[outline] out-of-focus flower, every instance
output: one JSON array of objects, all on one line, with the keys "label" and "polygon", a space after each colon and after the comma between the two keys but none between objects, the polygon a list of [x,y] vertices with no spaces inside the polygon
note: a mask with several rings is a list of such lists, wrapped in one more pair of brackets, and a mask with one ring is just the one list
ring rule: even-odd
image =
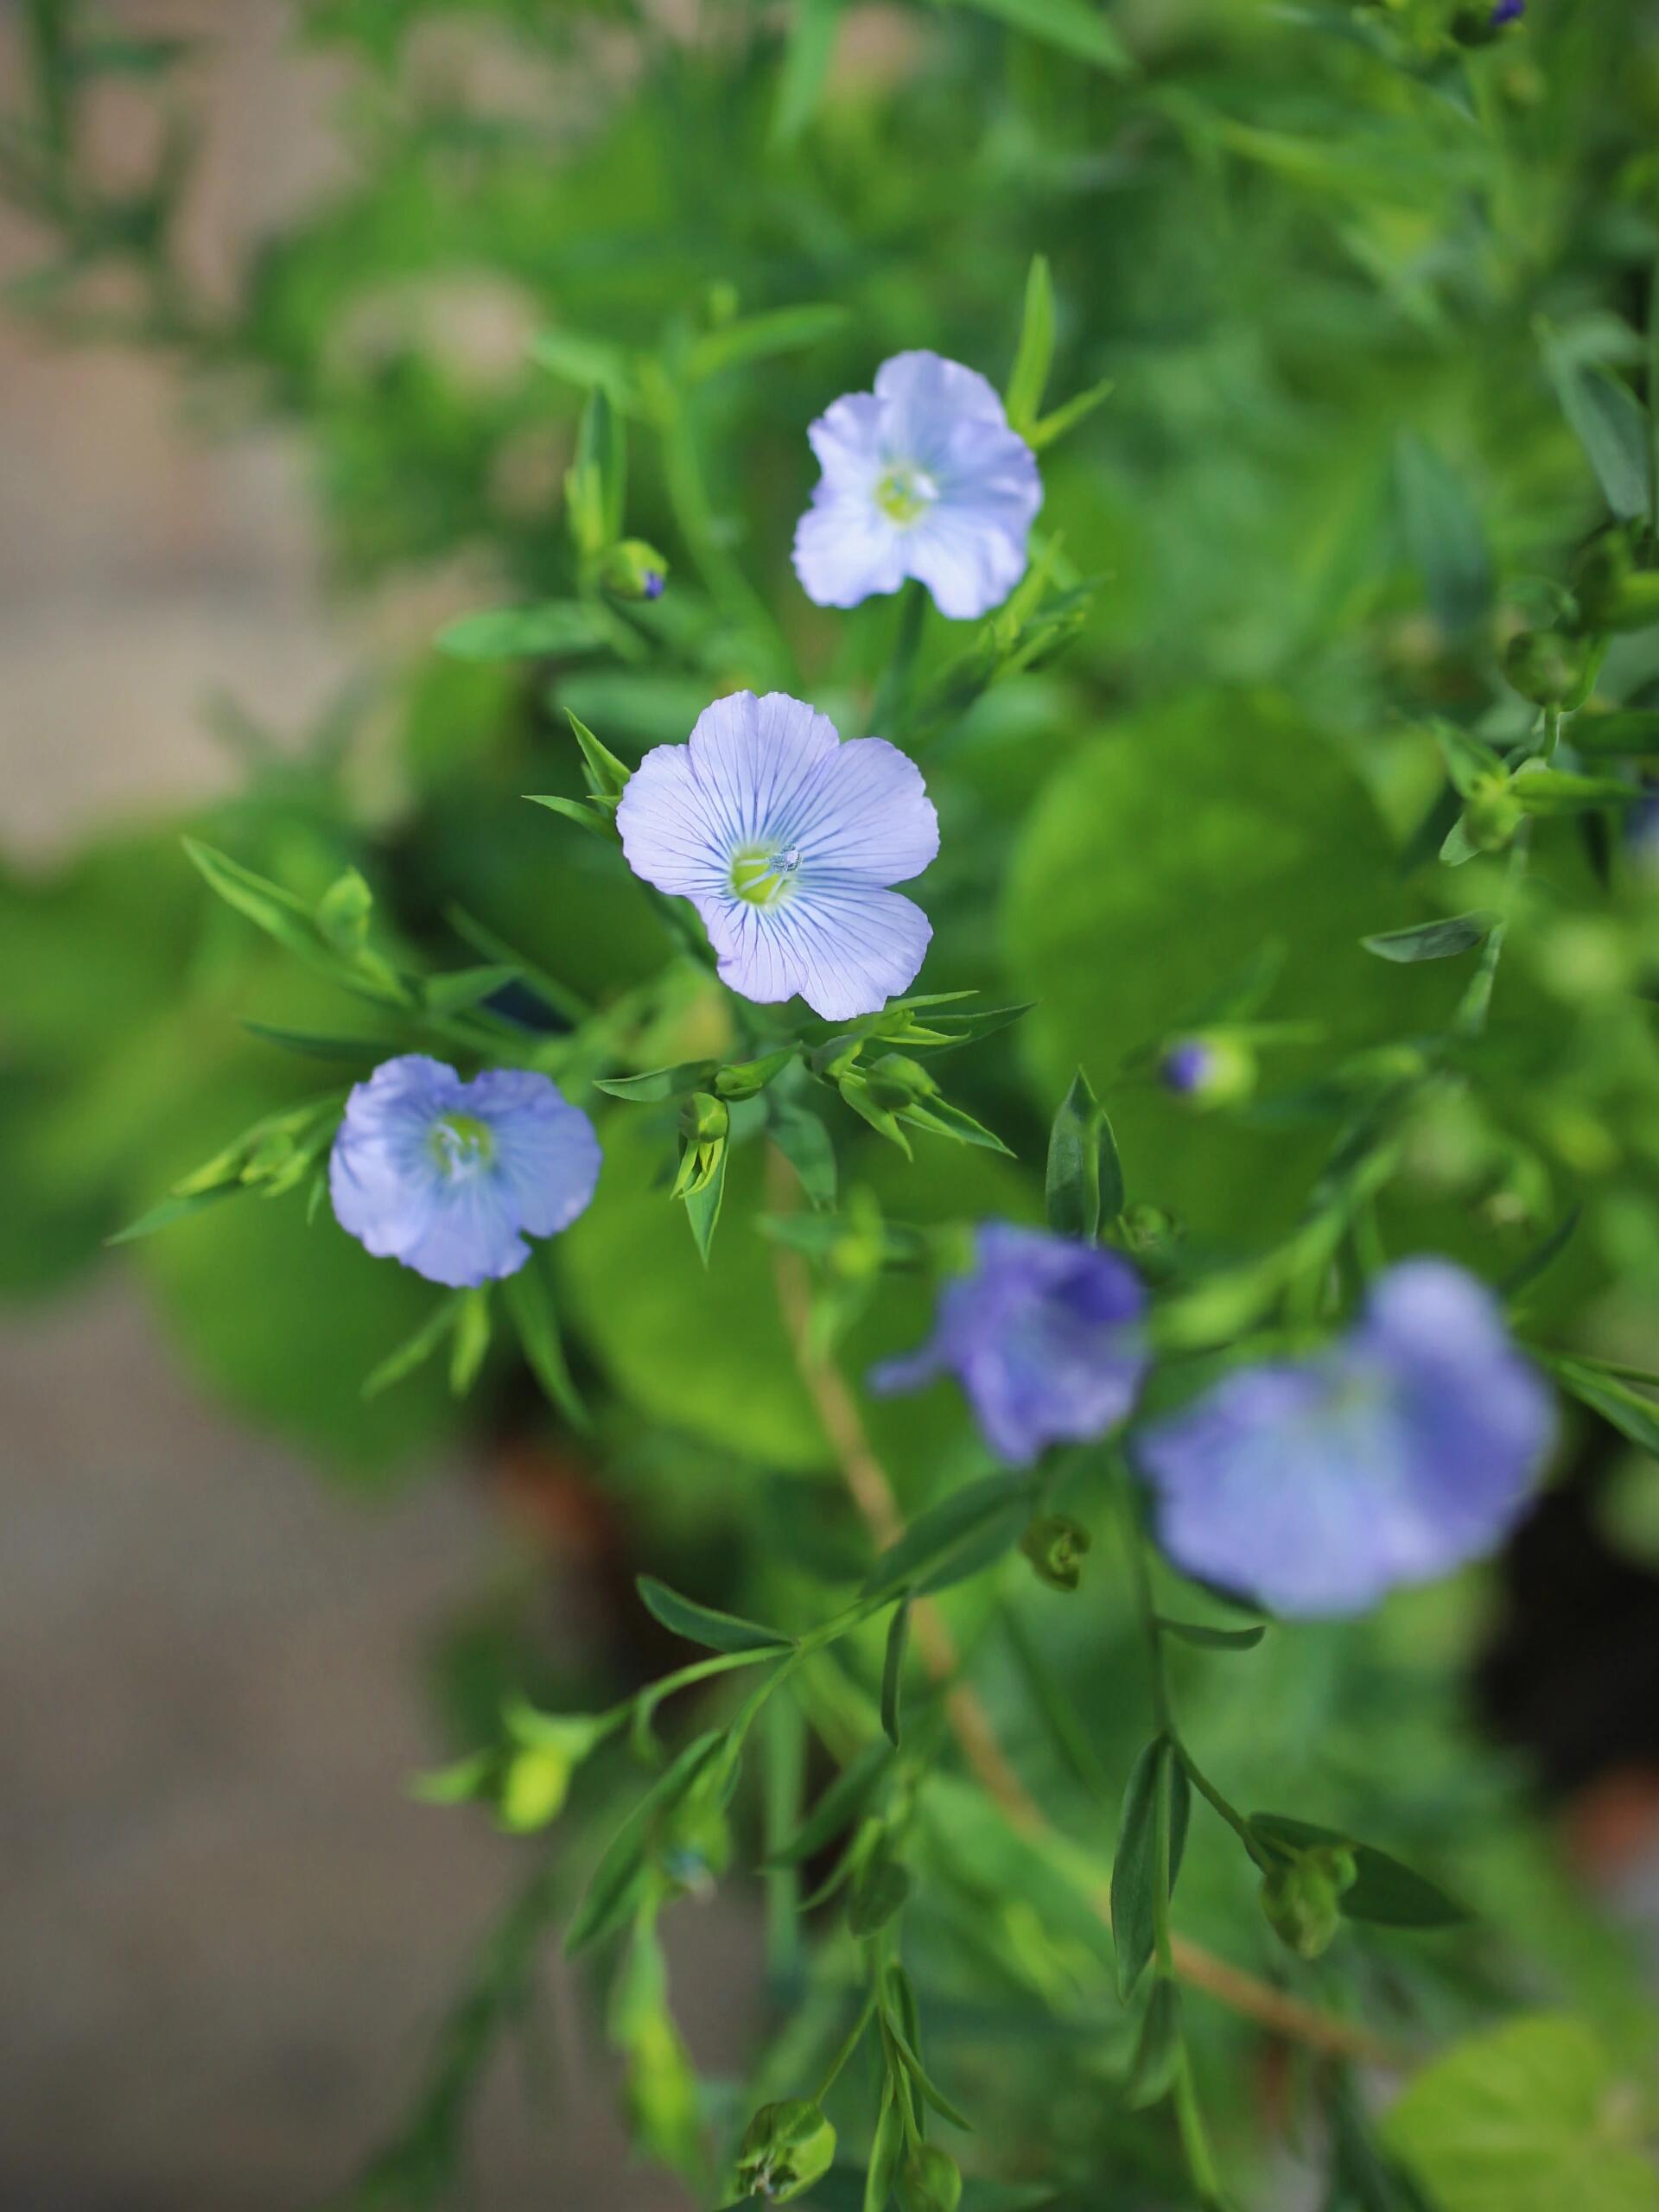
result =
[{"label": "out-of-focus flower", "polygon": [[426,1055],[405,1055],[384,1063],[351,1093],[330,1160],[330,1192],[336,1218],[375,1255],[393,1257],[432,1281],[467,1287],[515,1274],[530,1255],[525,1236],[549,1236],[569,1226],[591,1201],[601,1162],[599,1141],[586,1115],[566,1102],[550,1079],[525,1071],[487,1071],[464,1083],[452,1067]]},{"label": "out-of-focus flower", "polygon": [[1030,1464],[1049,1444],[1097,1439],[1124,1419],[1133,1405],[1147,1362],[1138,1326],[1147,1298],[1140,1278],[1122,1257],[1075,1240],[1000,1223],[988,1223],[976,1230],[973,1268],[943,1287],[932,1338],[915,1353],[878,1367],[870,1376],[871,1387],[884,1394],[915,1390],[947,1370],[957,1377],[985,1439],[1000,1456],[1014,1465]]},{"label": "out-of-focus flower", "polygon": [[1029,446],[1009,427],[1001,398],[982,375],[925,350],[893,356],[877,371],[874,391],[837,399],[808,431],[823,474],[795,534],[794,564],[804,589],[817,604],[848,608],[874,594],[893,593],[910,576],[927,587],[941,613],[954,619],[976,619],[1005,599],[1027,568],[1027,536],[1043,500],[1040,476]]},{"label": "out-of-focus flower", "polygon": [[911,900],[885,887],[919,874],[938,850],[938,818],[913,761],[880,738],[841,742],[829,718],[787,695],[740,692],[715,702],[700,715],[688,744],[653,748],[628,782],[615,817],[630,868],[661,891],[691,899],[707,927],[723,981],[745,997],[766,1004],[800,995],[820,1016],[840,1020],[874,1012],[914,980],[932,934],[928,919]]},{"label": "out-of-focus flower", "polygon": [[1490,20],[1493,28],[1500,28],[1522,17],[1525,12],[1526,0],[1497,0],[1491,11]]},{"label": "out-of-focus flower", "polygon": [[1495,1299],[1475,1278],[1446,1262],[1402,1262],[1378,1278],[1359,1322],[1338,1343],[1307,1358],[1241,1368],[1137,1439],[1135,1455],[1156,1491],[1159,1539],[1170,1559],[1191,1574],[1246,1593],[1287,1617],[1339,1616],[1363,1611],[1395,1586],[1425,1581],[1492,1551],[1522,1515],[1554,1433],[1553,1402],[1546,1384],[1509,1340]]}]

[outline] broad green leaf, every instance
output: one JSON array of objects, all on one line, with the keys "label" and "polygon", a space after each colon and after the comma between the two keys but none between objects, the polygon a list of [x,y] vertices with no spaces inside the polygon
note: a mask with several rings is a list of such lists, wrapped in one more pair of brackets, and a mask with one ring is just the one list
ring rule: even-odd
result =
[{"label": "broad green leaf", "polygon": [[1439,2212],[1655,2212],[1659,2206],[1659,2173],[1643,2145],[1642,2092],[1587,2024],[1564,2015],[1520,2018],[1460,2043],[1416,2075],[1381,2125],[1384,2144],[1427,2189]]},{"label": "broad green leaf", "polygon": [[436,637],[438,648],[461,659],[483,660],[565,655],[601,649],[610,644],[610,632],[601,620],[579,601],[564,601],[524,607],[483,611],[453,620]]},{"label": "broad green leaf", "polygon": [[1466,1924],[1474,1917],[1467,1907],[1426,1878],[1382,1851],[1336,1830],[1288,1816],[1255,1813],[1249,1817],[1251,1829],[1269,1850],[1276,1847],[1292,1851],[1310,1847],[1337,1846],[1351,1849],[1357,1871],[1355,1882],[1340,1896],[1340,1910],[1345,1917],[1395,1928],[1435,1929]]},{"label": "broad green leaf", "polygon": [[1630,390],[1603,370],[1577,360],[1547,327],[1541,332],[1546,364],[1567,419],[1583,448],[1613,514],[1623,521],[1649,518],[1653,493],[1648,416]]},{"label": "broad green leaf", "polygon": [[951,1493],[911,1523],[905,1535],[879,1560],[863,1586],[862,1596],[875,1598],[908,1589],[913,1595],[941,1589],[983,1570],[1015,1546],[1029,1517],[1032,1488],[1027,1476],[1009,1474],[985,1478]]},{"label": "broad green leaf", "polygon": [[1402,964],[1452,957],[1478,946],[1490,934],[1498,918],[1488,912],[1471,912],[1457,916],[1365,937],[1360,940],[1365,950],[1389,962]]},{"label": "broad green leaf", "polygon": [[639,1576],[636,1584],[641,1600],[653,1617],[671,1632],[716,1651],[730,1653],[788,1649],[795,1641],[785,1633],[703,1605],[683,1596],[654,1577]]},{"label": "broad green leaf", "polygon": [[1472,633],[1491,612],[1495,582],[1493,566],[1479,512],[1461,480],[1431,446],[1408,432],[1396,441],[1394,461],[1395,485],[1402,531],[1410,559],[1425,582],[1429,603],[1439,624],[1451,639],[1459,640]]}]

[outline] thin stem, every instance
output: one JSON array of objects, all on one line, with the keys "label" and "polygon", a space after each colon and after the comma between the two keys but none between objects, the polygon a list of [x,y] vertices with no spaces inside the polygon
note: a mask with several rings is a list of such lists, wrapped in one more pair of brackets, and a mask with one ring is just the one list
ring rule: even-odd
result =
[{"label": "thin stem", "polygon": [[854,2054],[877,2007],[877,1992],[873,1988],[860,2010],[849,2031],[830,2063],[810,2101],[822,2107],[836,2081]]},{"label": "thin stem", "polygon": [[1184,2042],[1179,2057],[1171,2094],[1185,2157],[1195,2187],[1206,2206],[1218,2206],[1222,2200],[1222,2183],[1197,2097],[1189,2054]]},{"label": "thin stem", "polygon": [[925,588],[912,577],[903,588],[893,646],[876,691],[868,724],[871,734],[891,736],[902,728],[910,679],[924,630],[927,602]]},{"label": "thin stem", "polygon": [[1155,1611],[1139,1513],[1131,1478],[1120,1456],[1114,1455],[1114,1487],[1139,1621],[1147,1653],[1153,1707],[1158,1732],[1175,1741],[1175,1736],[1160,1630]]}]

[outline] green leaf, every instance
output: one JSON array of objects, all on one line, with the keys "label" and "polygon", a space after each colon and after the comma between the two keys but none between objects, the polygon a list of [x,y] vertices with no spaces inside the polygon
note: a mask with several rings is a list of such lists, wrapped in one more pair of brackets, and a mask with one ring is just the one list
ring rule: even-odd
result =
[{"label": "green leaf", "polygon": [[555,1309],[543,1270],[544,1262],[540,1253],[533,1249],[530,1259],[503,1283],[503,1299],[527,1361],[547,1399],[577,1429],[585,1430],[591,1426],[588,1414],[575,1389],[565,1359]]},{"label": "green leaf", "polygon": [[1335,1847],[1352,1850],[1357,1879],[1340,1897],[1340,1910],[1347,1917],[1376,1924],[1404,1929],[1437,1929],[1467,1924],[1475,1917],[1469,1909],[1433,1883],[1391,1856],[1338,1831],[1288,1816],[1253,1813],[1248,1825],[1267,1849],[1289,1853],[1312,1847]]},{"label": "green leaf", "polygon": [[900,1707],[903,1669],[908,1643],[910,1620],[910,1599],[905,1599],[894,1607],[890,1621],[886,1644],[880,1696],[880,1715],[883,1730],[895,1749],[899,1745],[901,1731]]},{"label": "green leaf", "polygon": [[1542,1363],[1573,1395],[1646,1452],[1659,1457],[1659,1401],[1641,1395],[1625,1382],[1589,1363],[1565,1356],[1545,1356]]},{"label": "green leaf", "polygon": [[893,1748],[884,1739],[877,1739],[866,1745],[828,1786],[795,1836],[766,1863],[772,1867],[798,1865],[817,1855],[841,1834],[861,1820],[894,1767]]},{"label": "green leaf", "polygon": [[1635,804],[1645,796],[1641,786],[1612,778],[1580,775],[1528,763],[1516,772],[1510,785],[1514,797],[1528,812],[1554,817],[1609,805]]},{"label": "green leaf", "polygon": [[1440,720],[1433,724],[1433,734],[1456,791],[1465,798],[1492,779],[1503,779],[1507,772],[1503,758],[1486,743],[1454,724]]},{"label": "green leaf", "polygon": [[313,918],[304,903],[280,886],[246,869],[223,853],[188,836],[181,840],[186,854],[210,887],[227,904],[290,950],[315,962],[321,950]]},{"label": "green leaf", "polygon": [[854,1887],[848,1907],[848,1924],[854,1936],[862,1939],[877,1932],[903,1908],[911,1891],[911,1878],[902,1865],[879,1853],[863,1870]]},{"label": "green leaf", "polygon": [[850,309],[839,302],[820,302],[785,308],[731,322],[701,336],[689,347],[683,370],[688,381],[694,383],[735,365],[821,344],[841,331],[849,319]]},{"label": "green leaf", "polygon": [[1054,296],[1051,270],[1046,257],[1039,252],[1033,257],[1028,271],[1019,344],[1006,393],[1006,408],[1009,425],[1022,437],[1027,437],[1037,421],[1052,366],[1055,340]]},{"label": "green leaf", "polygon": [[813,118],[833,53],[840,20],[842,0],[794,0],[783,67],[780,73],[772,124],[772,143],[782,149],[793,144]]},{"label": "green leaf", "polygon": [[904,2117],[891,2076],[885,2082],[867,2171],[862,2202],[862,2212],[887,2212],[893,2178],[906,2143]]},{"label": "green leaf", "polygon": [[1488,912],[1471,912],[1451,918],[1364,937],[1360,941],[1365,950],[1389,962],[1403,964],[1452,957],[1479,945],[1496,925],[1497,916]]},{"label": "green leaf", "polygon": [[439,649],[461,660],[488,661],[580,653],[601,649],[610,644],[609,632],[593,611],[577,601],[562,601],[531,607],[482,611],[455,620],[439,632],[436,641]]},{"label": "green leaf", "polygon": [[1583,1207],[1575,1204],[1546,1237],[1505,1275],[1497,1287],[1501,1296],[1510,1303],[1543,1274],[1565,1249],[1576,1230],[1582,1216]]},{"label": "green leaf", "polygon": [[450,1391],[456,1396],[464,1396],[470,1389],[487,1353],[492,1333],[488,1285],[462,1292],[454,1319],[454,1337],[449,1373]]},{"label": "green leaf", "polygon": [[517,966],[492,963],[430,977],[423,982],[423,995],[429,1010],[442,1016],[468,1010],[522,979]]},{"label": "green leaf", "polygon": [[1491,615],[1496,579],[1481,517],[1462,481],[1433,448],[1411,433],[1402,433],[1396,442],[1394,460],[1395,488],[1402,535],[1413,565],[1423,577],[1431,608],[1442,630],[1454,641],[1468,637]]},{"label": "green leaf", "polygon": [[389,1040],[344,1036],[329,1036],[296,1031],[245,1018],[239,1026],[254,1037],[297,1055],[325,1060],[346,1060],[385,1058],[392,1048]]},{"label": "green leaf", "polygon": [[1621,709],[1601,714],[1586,713],[1574,717],[1566,732],[1573,746],[1580,754],[1600,755],[1647,756],[1659,753],[1659,710]]},{"label": "green leaf", "polygon": [[1147,2109],[1161,2101],[1173,2088],[1181,2060],[1182,2048],[1179,1993],[1176,1982],[1161,1975],[1154,1980],[1123,2097],[1130,2110]]},{"label": "green leaf", "polygon": [[370,1400],[418,1369],[434,1353],[445,1337],[456,1324],[466,1293],[458,1290],[439,1300],[429,1315],[406,1339],[372,1370],[363,1383],[363,1395]]},{"label": "green leaf", "polygon": [[1047,1155],[1045,1194],[1047,1225],[1057,1233],[1092,1242],[1098,1233],[1102,1218],[1112,1219],[1123,1211],[1125,1187],[1121,1162],[1109,1120],[1096,1097],[1082,1069],[1077,1070],[1052,1126]]},{"label": "green leaf", "polygon": [[107,1245],[115,1246],[147,1237],[226,1198],[246,1192],[249,1186],[238,1178],[203,1190],[167,1197],[128,1225],[106,1239]]},{"label": "green leaf", "polygon": [[677,1804],[725,1742],[725,1731],[715,1729],[705,1732],[688,1745],[632,1808],[601,1856],[568,1928],[563,1945],[566,1956],[574,1956],[618,1928],[628,1917],[647,1872],[645,1855],[655,1819]]},{"label": "green leaf", "polygon": [[717,1145],[713,1173],[706,1182],[685,1193],[683,1203],[697,1250],[705,1269],[709,1263],[713,1241],[722,1205],[730,1154],[730,1141],[721,1141]]},{"label": "green leaf", "polygon": [[1000,21],[1017,31],[1042,41],[1115,75],[1128,74],[1134,67],[1128,54],[1101,9],[1090,0],[958,0],[960,3]]},{"label": "green leaf", "polygon": [[1265,1624],[1236,1629],[1224,1628],[1159,1616],[1155,1623],[1160,1630],[1197,1647],[1211,1649],[1241,1651],[1254,1649],[1262,1642],[1267,1631]]},{"label": "green leaf", "polygon": [[531,345],[531,353],[537,364],[555,375],[585,390],[603,389],[613,404],[627,413],[635,403],[628,355],[620,346],[566,329],[551,329],[540,334]]},{"label": "green leaf", "polygon": [[1042,451],[1095,411],[1111,394],[1115,388],[1115,381],[1107,378],[1083,390],[1034,424],[1027,435],[1027,442],[1034,451]]},{"label": "green leaf", "polygon": [[811,1205],[823,1210],[835,1206],[837,1185],[836,1165],[832,1140],[821,1118],[810,1109],[773,1090],[766,1093],[766,1125],[768,1135],[794,1170]]},{"label": "green leaf", "polygon": [[628,1077],[595,1079],[594,1087],[610,1096],[632,1103],[662,1103],[706,1090],[718,1071],[718,1062],[702,1061],[658,1069]]},{"label": "green leaf", "polygon": [[914,1595],[942,1589],[983,1570],[1015,1546],[1029,1516],[1032,1490],[1027,1476],[1009,1474],[988,1477],[954,1491],[912,1522],[903,1536],[877,1560],[860,1594],[875,1599],[906,1590]]},{"label": "green leaf", "polygon": [[657,1620],[673,1633],[712,1649],[726,1653],[791,1649],[794,1640],[785,1633],[704,1605],[681,1595],[654,1577],[641,1575],[635,1584],[643,1604]]},{"label": "green leaf", "polygon": [[1647,413],[1630,391],[1603,370],[1575,360],[1554,334],[1544,326],[1541,335],[1546,365],[1567,420],[1584,450],[1611,511],[1620,520],[1649,518],[1652,486]]},{"label": "green leaf", "polygon": [[1166,1876],[1158,1859],[1160,1797],[1167,1799],[1170,1840],[1166,1896],[1173,1893],[1184,1848],[1190,1800],[1190,1786],[1169,1738],[1160,1735],[1149,1743],[1136,1758],[1127,1783],[1111,1878],[1111,1919],[1117,1958],[1117,1985],[1120,1996],[1127,2001],[1154,1953],[1156,1894]]},{"label": "green leaf", "polygon": [[574,711],[567,708],[566,715],[582,753],[590,789],[597,795],[618,797],[625,789],[632,772],[625,763],[607,748]]},{"label": "green leaf", "polygon": [[1659,2206],[1659,2173],[1643,2147],[1642,2087],[1625,2078],[1613,2054],[1586,2024],[1567,2016],[1537,2016],[1512,2021],[1459,2044],[1417,2075],[1382,2123],[1383,2143],[1426,2187],[1440,2212],[1655,2212]]},{"label": "green leaf", "polygon": [[558,795],[530,793],[524,795],[531,802],[559,814],[603,841],[613,842],[617,836],[612,814],[598,804]]}]

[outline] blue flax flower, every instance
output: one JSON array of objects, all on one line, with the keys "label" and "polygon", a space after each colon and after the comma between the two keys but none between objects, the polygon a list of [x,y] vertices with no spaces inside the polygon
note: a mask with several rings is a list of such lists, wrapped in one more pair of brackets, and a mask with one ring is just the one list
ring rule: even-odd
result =
[{"label": "blue flax flower", "polygon": [[794,564],[804,589],[817,604],[848,608],[872,595],[894,592],[910,576],[927,587],[941,613],[954,619],[977,619],[1007,597],[1027,568],[1027,536],[1043,500],[1039,474],[1030,448],[1009,426],[1001,398],[982,375],[930,352],[912,350],[887,360],[876,373],[874,392],[842,397],[810,427],[809,436],[823,473],[794,538]]},{"label": "blue flax flower", "polygon": [[425,1055],[406,1055],[387,1061],[352,1090],[330,1158],[330,1192],[336,1217],[373,1255],[393,1257],[428,1279],[453,1287],[471,1287],[514,1274],[531,1255],[525,1235],[549,1236],[567,1227],[586,1209],[594,1193],[601,1162],[600,1144],[587,1115],[567,1103],[550,1079],[530,1071],[491,1070],[463,1083],[452,1067]]},{"label": "blue flax flower", "polygon": [[1553,1401],[1545,1383],[1510,1343],[1493,1296],[1471,1275],[1449,1263],[1426,1258],[1398,1263],[1377,1279],[1362,1317],[1344,1338],[1310,1357],[1239,1369],[1139,1438],[1135,1455],[1156,1491],[1159,1539],[1170,1559],[1191,1574],[1249,1594],[1281,1615],[1308,1618],[1358,1613],[1396,1586],[1426,1581],[1492,1551],[1522,1515],[1554,1432]]},{"label": "blue flax flower", "polygon": [[869,1377],[872,1388],[884,1394],[917,1389],[946,1370],[956,1374],[987,1442],[1003,1459],[1028,1465],[1049,1444],[1093,1440],[1122,1421],[1132,1408],[1147,1363],[1138,1325],[1147,1301],[1144,1287],[1131,1266],[1120,1256],[1075,1240],[1001,1223],[987,1223],[976,1230],[974,1266],[941,1290],[933,1338],[915,1353],[878,1367]]},{"label": "blue flax flower", "polygon": [[829,718],[787,695],[739,692],[715,702],[700,715],[688,743],[651,750],[627,784],[615,817],[630,868],[662,892],[689,898],[699,911],[719,959],[719,975],[734,990],[759,1003],[780,1002],[798,993],[823,1018],[840,1020],[874,1012],[915,978],[931,935],[931,924],[912,901],[885,887],[919,874],[938,850],[938,818],[914,762],[888,742],[874,737],[842,743]]}]

